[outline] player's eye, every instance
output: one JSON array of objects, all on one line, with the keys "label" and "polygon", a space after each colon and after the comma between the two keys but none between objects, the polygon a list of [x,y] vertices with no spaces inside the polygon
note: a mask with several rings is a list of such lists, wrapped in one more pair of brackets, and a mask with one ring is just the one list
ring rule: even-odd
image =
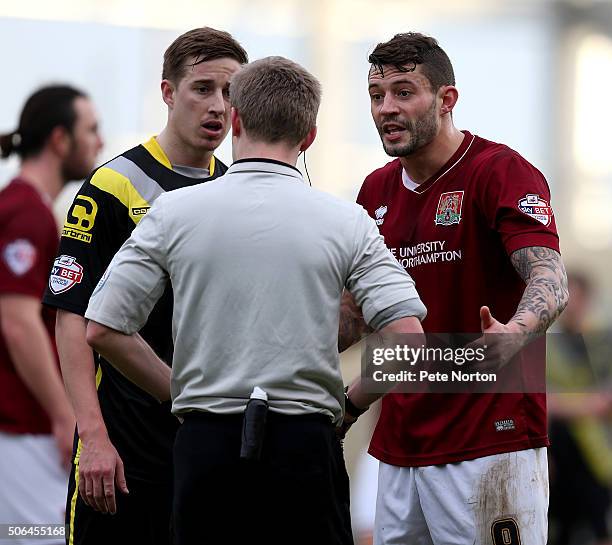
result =
[{"label": "player's eye", "polygon": [[229,86],[223,89],[223,96],[229,100],[230,92]]},{"label": "player's eye", "polygon": [[377,101],[382,100],[383,96],[379,93],[371,93],[370,96],[372,101]]},{"label": "player's eye", "polygon": [[398,92],[398,96],[405,98],[411,95],[412,94],[409,90],[405,89],[403,89]]},{"label": "player's eye", "polygon": [[209,90],[208,86],[200,85],[202,86],[197,86],[196,89],[197,92],[203,94],[207,93]]}]

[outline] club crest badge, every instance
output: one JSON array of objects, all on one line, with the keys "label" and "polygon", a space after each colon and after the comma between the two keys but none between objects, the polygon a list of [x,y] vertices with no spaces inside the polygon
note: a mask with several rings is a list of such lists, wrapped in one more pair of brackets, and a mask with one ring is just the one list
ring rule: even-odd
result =
[{"label": "club crest badge", "polygon": [[65,255],[61,255],[56,259],[52,268],[49,283],[49,287],[51,292],[56,295],[67,291],[77,284],[81,282],[83,277],[83,267],[78,263],[74,257]]},{"label": "club crest badge", "polygon": [[436,213],[435,220],[435,225],[448,226],[454,225],[460,223],[462,215],[462,206],[464,194],[464,191],[456,191],[452,192],[441,193]]},{"label": "club crest badge", "polygon": [[376,225],[380,226],[381,225],[382,225],[384,221],[384,217],[387,212],[388,208],[386,205],[382,205],[377,209],[375,211],[376,221]]},{"label": "club crest badge", "polygon": [[518,201],[518,207],[520,211],[546,226],[550,225],[553,216],[553,212],[548,202],[536,194],[528,194]]}]

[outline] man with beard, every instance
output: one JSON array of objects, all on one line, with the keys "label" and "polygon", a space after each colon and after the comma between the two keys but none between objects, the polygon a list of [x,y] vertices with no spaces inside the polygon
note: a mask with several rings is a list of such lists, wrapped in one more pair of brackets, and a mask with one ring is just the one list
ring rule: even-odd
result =
[{"label": "man with beard", "polygon": [[[507,361],[527,340],[544,333],[565,307],[568,297],[566,274],[561,259],[548,185],[542,174],[515,151],[456,128],[451,115],[458,98],[451,61],[433,38],[416,33],[405,33],[377,45],[370,56],[369,87],[372,115],[387,155],[398,158],[367,176],[357,199],[376,220],[388,246],[413,278],[429,313],[422,325],[426,333],[496,333],[486,356],[499,362]],[[375,536],[375,543],[480,545],[484,543],[545,545],[548,501],[546,405],[545,393],[433,393],[393,394],[383,398],[382,411],[368,452],[380,460]],[[366,332],[356,307],[348,295],[344,299],[339,344],[345,348]],[[359,390],[354,384],[348,392],[359,413]]]},{"label": "man with beard", "polygon": [[22,159],[19,174],[0,193],[0,509],[0,523],[61,524],[72,445],[74,417],[62,383],[54,343],[55,312],[42,307],[40,302],[58,245],[57,227],[51,208],[52,203],[67,181],[84,178],[93,167],[102,145],[95,112],[91,102],[83,92],[65,85],[44,87],[31,95],[24,106],[16,132],[0,136],[2,158],[15,153]]},{"label": "man with beard", "polygon": [[[89,298],[112,258],[158,197],[165,192],[202,183],[222,175],[227,169],[213,154],[229,130],[229,79],[247,60],[247,53],[227,32],[205,27],[192,30],[178,37],[165,51],[161,87],[162,97],[168,108],[168,123],[160,134],[114,158],[93,173],[76,196],[65,221],[59,253],[52,270],[44,303],[57,308],[57,340],[62,370],[77,421],[77,441],[66,509],[70,544],[129,543],[168,544],[172,494],[172,447],[178,422],[170,413],[170,404],[162,404],[127,380],[87,345],[85,312]],[[141,333],[163,360],[171,366],[173,350],[171,327],[173,294],[169,284]]]}]

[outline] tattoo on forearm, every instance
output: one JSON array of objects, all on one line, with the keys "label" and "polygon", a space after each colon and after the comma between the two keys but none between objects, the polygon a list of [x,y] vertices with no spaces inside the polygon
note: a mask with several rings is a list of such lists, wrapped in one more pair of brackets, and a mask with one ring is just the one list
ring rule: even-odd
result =
[{"label": "tattoo on forearm", "polygon": [[528,247],[515,251],[511,256],[511,262],[518,273],[527,285],[512,321],[525,328],[528,333],[537,335],[546,331],[549,326],[553,323],[566,306],[569,296],[566,273],[561,257],[555,250],[543,247]]},{"label": "tattoo on forearm", "polygon": [[338,351],[342,352],[372,332],[372,330],[365,322],[362,315],[361,310],[356,304],[351,294],[346,290],[342,297],[340,312],[338,340]]}]

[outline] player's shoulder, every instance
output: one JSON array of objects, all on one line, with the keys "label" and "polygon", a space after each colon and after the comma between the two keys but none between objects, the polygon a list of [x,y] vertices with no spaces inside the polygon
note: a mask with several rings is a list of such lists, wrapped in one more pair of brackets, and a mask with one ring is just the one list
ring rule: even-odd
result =
[{"label": "player's shoulder", "polygon": [[147,150],[140,144],[117,155],[102,164],[94,170],[86,181],[86,183],[96,186],[111,180],[123,183],[130,183],[133,179],[142,177],[143,173],[143,167],[147,159]]},{"label": "player's shoulder", "polygon": [[114,178],[118,173],[117,165],[121,162],[122,158],[125,158],[126,154],[137,148],[132,148],[124,152],[109,159],[95,168],[84,181],[78,193],[77,194],[85,192],[92,186],[94,187],[98,187],[100,181],[106,180],[110,178]]},{"label": "player's shoulder", "polygon": [[539,187],[549,187],[546,179],[542,172],[517,151],[507,145],[488,140],[475,136],[475,149],[472,156],[472,172],[471,178],[476,188],[481,188],[483,192],[496,188]]},{"label": "player's shoulder", "polygon": [[45,202],[37,190],[27,183],[17,178],[13,180],[0,191],[0,223],[5,225],[10,222],[19,222],[29,218],[34,219],[33,224],[37,225],[44,229],[51,225],[55,225],[54,217],[49,204]]},{"label": "player's shoulder", "polygon": [[370,173],[365,179],[359,191],[357,198],[357,202],[361,205],[367,208],[370,201],[377,201],[380,194],[388,194],[396,185],[401,177],[402,167],[399,157]]},{"label": "player's shoulder", "polygon": [[530,162],[517,151],[507,145],[493,141],[474,135],[474,151],[472,155],[472,161],[478,165],[493,168],[506,168],[511,164],[520,165],[532,169],[536,169]]},{"label": "player's shoulder", "polygon": [[365,179],[364,183],[369,185],[374,184],[383,183],[390,179],[394,179],[401,172],[401,168],[400,158],[390,161],[383,166],[371,172]]},{"label": "player's shoulder", "polygon": [[10,203],[24,199],[35,205],[45,206],[41,197],[37,190],[31,185],[25,181],[19,178],[14,178],[0,190],[0,202],[5,203]]}]

